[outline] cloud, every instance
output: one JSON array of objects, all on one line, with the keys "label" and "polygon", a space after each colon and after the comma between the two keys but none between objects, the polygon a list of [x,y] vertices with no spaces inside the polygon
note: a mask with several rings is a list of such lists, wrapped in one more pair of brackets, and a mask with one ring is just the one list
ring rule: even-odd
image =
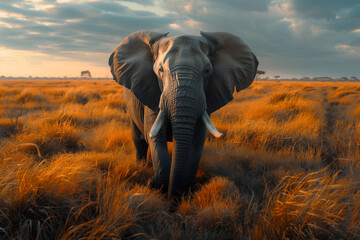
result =
[{"label": "cloud", "polygon": [[140,4],[146,6],[152,6],[154,2],[151,0],[125,0],[123,1],[128,2]]},{"label": "cloud", "polygon": [[321,75],[346,76],[359,74],[358,69],[360,54],[360,2],[356,0],[251,0],[140,0],[132,1],[62,0],[5,0],[0,3],[0,45],[7,49],[28,51],[26,56],[30,56],[29,51],[73,62],[86,62],[104,67],[104,72],[108,71],[106,58],[121,40],[126,35],[139,30],[149,30],[165,32],[170,31],[170,35],[181,34],[192,34],[199,35],[200,31],[225,31],[240,36],[254,50],[260,61],[260,68],[271,74],[301,75]]},{"label": "cloud", "polygon": [[342,12],[346,13],[346,11],[350,9],[359,4],[358,0],[315,0],[317,1],[309,0],[292,0],[291,3],[292,7],[296,14],[302,17],[319,19],[321,18],[332,19],[336,19],[337,14]]},{"label": "cloud", "polygon": [[228,0],[220,1],[212,0],[213,3],[219,5],[217,6],[229,7],[235,9],[240,9],[243,11],[250,11],[261,12],[265,12],[268,10],[270,2],[272,1],[268,0],[255,0],[251,1],[247,0]]},{"label": "cloud", "polygon": [[171,10],[175,13],[180,13],[184,12],[197,14],[206,13],[208,8],[220,10],[225,8],[226,9],[234,9],[238,11],[245,11],[266,12],[268,9],[268,7],[271,0],[255,0],[251,1],[247,0],[225,0],[221,1],[213,0],[192,0],[188,1],[174,0],[164,0],[163,3],[167,8]]},{"label": "cloud", "polygon": [[[272,73],[281,72],[287,75],[314,75],[330,75],[337,76],[358,74],[359,54],[354,48],[358,42],[354,30],[359,29],[360,19],[357,13],[359,5],[357,1],[300,1],[295,0],[249,1],[236,1],[229,0],[223,1],[202,0],[198,1],[167,1],[168,8],[173,11],[178,9],[177,14],[183,16],[178,21],[173,23],[182,27],[175,29],[180,33],[190,32],[196,34],[199,30],[210,31],[226,31],[236,34],[245,40],[260,58],[260,68]],[[200,23],[191,27],[183,23],[184,19],[190,19]],[[349,44],[352,48],[345,51],[334,46]],[[343,65],[347,65],[345,72]]]},{"label": "cloud", "polygon": [[14,49],[35,50],[49,54],[69,56],[68,51],[109,52],[113,50],[110,43],[120,42],[121,38],[137,30],[162,28],[160,26],[167,26],[168,19],[165,17],[158,16],[150,12],[138,11],[134,11],[116,2],[69,2],[60,3],[53,1],[53,6],[45,9],[36,10],[34,2],[29,1],[21,4],[0,4],[2,12],[6,12],[1,19],[0,35],[1,34],[0,42],[2,46]]}]

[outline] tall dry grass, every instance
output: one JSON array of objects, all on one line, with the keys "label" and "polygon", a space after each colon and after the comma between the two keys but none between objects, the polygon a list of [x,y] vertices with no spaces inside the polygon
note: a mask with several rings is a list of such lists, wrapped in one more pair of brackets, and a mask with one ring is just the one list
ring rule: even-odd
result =
[{"label": "tall dry grass", "polygon": [[0,239],[346,239],[360,239],[360,160],[360,86],[355,83],[271,82],[255,82],[247,89],[237,94],[232,102],[210,116],[218,129],[226,134],[225,139],[218,140],[208,135],[197,175],[197,184],[181,202],[175,212],[169,212],[170,204],[164,195],[148,187],[153,172],[149,164],[136,162],[122,88],[112,81],[0,81]]}]

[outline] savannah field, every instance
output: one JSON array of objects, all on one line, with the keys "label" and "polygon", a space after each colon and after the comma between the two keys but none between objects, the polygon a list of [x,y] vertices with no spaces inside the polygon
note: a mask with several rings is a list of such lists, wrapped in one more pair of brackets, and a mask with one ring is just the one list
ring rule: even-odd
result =
[{"label": "savannah field", "polygon": [[69,80],[0,81],[0,239],[360,239],[360,84],[341,82],[255,82],[247,89],[235,94],[235,100],[210,116],[214,125],[227,136],[223,139],[216,139],[208,134],[198,172],[196,188],[182,200],[176,212],[169,212],[169,201],[159,192],[147,187],[153,174],[150,164],[136,162],[127,113],[121,87],[113,81]]}]

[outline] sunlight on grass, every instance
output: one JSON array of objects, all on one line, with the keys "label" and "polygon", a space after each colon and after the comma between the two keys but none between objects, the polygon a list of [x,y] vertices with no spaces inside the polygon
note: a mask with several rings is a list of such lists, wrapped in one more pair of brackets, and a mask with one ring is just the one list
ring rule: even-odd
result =
[{"label": "sunlight on grass", "polygon": [[158,191],[148,187],[154,171],[148,163],[136,161],[126,106],[121,87],[113,81],[47,81],[0,81],[0,239],[347,239],[360,239],[360,87],[357,83],[311,82],[255,82],[248,88],[235,95],[233,101],[210,116],[215,126],[227,136],[223,139],[216,139],[208,134],[197,176],[197,182],[188,195],[183,197],[174,213],[169,210],[171,205],[168,199]]}]

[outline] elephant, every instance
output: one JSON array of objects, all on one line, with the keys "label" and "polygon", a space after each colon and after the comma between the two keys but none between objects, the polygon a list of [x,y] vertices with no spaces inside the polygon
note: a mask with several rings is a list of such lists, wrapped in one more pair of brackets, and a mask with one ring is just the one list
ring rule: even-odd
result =
[{"label": "elephant", "polygon": [[[131,131],[138,161],[145,161],[149,147],[154,173],[150,185],[155,188],[164,190],[169,199],[177,199],[187,193],[190,187],[195,184],[196,174],[206,137],[207,130],[217,138],[224,136],[214,126],[210,119],[210,114],[219,109],[233,99],[234,89],[238,92],[250,86],[255,77],[259,62],[250,48],[238,37],[232,34],[223,32],[201,32],[201,36],[185,35],[170,36],[166,33],[147,31],[138,31],[124,38],[112,53],[109,59],[109,64],[114,80],[124,87],[123,92],[130,118]],[[173,141],[173,151],[170,159],[167,146],[168,141]]]}]

